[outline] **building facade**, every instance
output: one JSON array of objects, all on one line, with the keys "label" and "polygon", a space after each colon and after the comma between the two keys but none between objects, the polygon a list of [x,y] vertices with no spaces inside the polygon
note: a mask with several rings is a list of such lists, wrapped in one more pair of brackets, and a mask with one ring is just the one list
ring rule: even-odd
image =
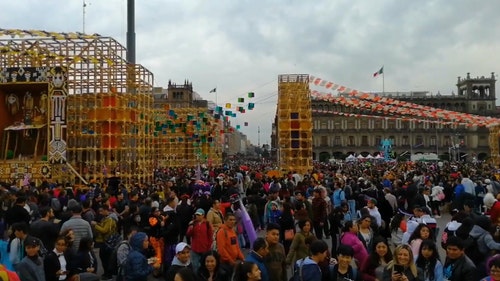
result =
[{"label": "building facade", "polygon": [[[350,155],[370,155],[375,156],[381,152],[381,141],[387,139],[392,140],[392,149],[395,158],[399,155],[412,155],[420,153],[436,153],[442,160],[469,160],[473,159],[484,160],[490,156],[489,139],[489,129],[484,127],[466,127],[458,125],[435,122],[429,122],[389,117],[385,118],[381,115],[367,110],[353,108],[314,99],[311,106],[313,111],[313,159],[319,161],[327,161],[332,158],[343,159]],[[428,92],[397,92],[373,93],[378,95],[426,106],[448,110],[485,116],[498,117],[499,111],[495,104],[496,99],[495,90],[495,74],[491,73],[490,77],[480,77],[472,78],[468,72],[465,78],[458,77],[457,84],[457,92],[450,95],[432,94]],[[380,116],[376,118],[366,117],[348,117],[326,112],[347,113]]]}]

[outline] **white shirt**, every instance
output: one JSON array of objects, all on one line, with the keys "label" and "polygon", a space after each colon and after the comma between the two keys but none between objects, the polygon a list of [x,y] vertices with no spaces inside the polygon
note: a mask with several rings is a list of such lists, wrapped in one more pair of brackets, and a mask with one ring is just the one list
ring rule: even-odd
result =
[{"label": "white shirt", "polygon": [[[67,262],[63,253],[59,253],[55,248],[53,251],[56,255],[58,258],[60,265],[60,270],[64,272],[68,270],[66,268],[67,266]],[[65,280],[67,277],[67,275],[60,275],[59,278],[59,280]]]},{"label": "white shirt", "polygon": [[377,207],[372,208],[374,209],[366,208],[368,209],[371,216],[375,218],[378,226],[380,227],[382,224],[381,214],[379,212]]},{"label": "white shirt", "polygon": [[461,182],[461,183],[464,187],[464,191],[472,195],[475,195],[475,185],[473,181],[468,178],[463,178]]}]

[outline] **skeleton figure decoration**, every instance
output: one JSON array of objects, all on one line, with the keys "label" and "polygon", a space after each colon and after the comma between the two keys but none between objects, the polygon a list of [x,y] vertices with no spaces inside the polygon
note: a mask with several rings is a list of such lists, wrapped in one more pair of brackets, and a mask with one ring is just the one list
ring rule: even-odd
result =
[{"label": "skeleton figure decoration", "polygon": [[48,97],[45,91],[42,91],[41,94],[39,102],[39,110],[42,115],[45,115],[48,109]]},{"label": "skeleton figure decoration", "polygon": [[31,92],[27,91],[23,99],[24,119],[24,123],[27,125],[31,125],[32,123],[33,116],[34,102]]},{"label": "skeleton figure decoration", "polygon": [[16,94],[12,93],[6,96],[6,103],[8,111],[11,115],[16,115],[19,111],[20,108],[19,104],[19,100]]},{"label": "skeleton figure decoration", "polygon": [[55,88],[61,88],[63,86],[64,82],[64,78],[63,73],[58,72],[57,74],[56,72],[53,78],[53,84]]}]

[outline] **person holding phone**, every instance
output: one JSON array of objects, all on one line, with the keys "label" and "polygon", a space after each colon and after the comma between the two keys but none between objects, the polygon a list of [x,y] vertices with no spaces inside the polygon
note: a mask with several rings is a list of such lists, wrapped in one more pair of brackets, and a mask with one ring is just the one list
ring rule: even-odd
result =
[{"label": "person holding phone", "polygon": [[62,281],[67,280],[69,276],[68,268],[69,261],[68,257],[65,253],[68,245],[67,244],[65,236],[60,236],[56,238],[55,247],[52,251],[47,254],[44,260],[44,267],[45,277],[46,281]]},{"label": "person holding phone", "polygon": [[388,264],[384,270],[383,277],[382,281],[424,281],[423,273],[421,269],[417,268],[413,258],[413,254],[410,246],[405,244],[396,247],[394,251],[393,260],[390,262]]}]

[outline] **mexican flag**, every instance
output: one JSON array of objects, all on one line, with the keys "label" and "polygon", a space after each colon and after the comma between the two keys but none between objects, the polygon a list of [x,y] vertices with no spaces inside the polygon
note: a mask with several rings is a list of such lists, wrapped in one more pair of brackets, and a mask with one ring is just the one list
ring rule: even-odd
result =
[{"label": "mexican flag", "polygon": [[377,77],[378,75],[383,74],[383,67],[384,69],[383,65],[378,71],[373,74],[373,77]]}]

